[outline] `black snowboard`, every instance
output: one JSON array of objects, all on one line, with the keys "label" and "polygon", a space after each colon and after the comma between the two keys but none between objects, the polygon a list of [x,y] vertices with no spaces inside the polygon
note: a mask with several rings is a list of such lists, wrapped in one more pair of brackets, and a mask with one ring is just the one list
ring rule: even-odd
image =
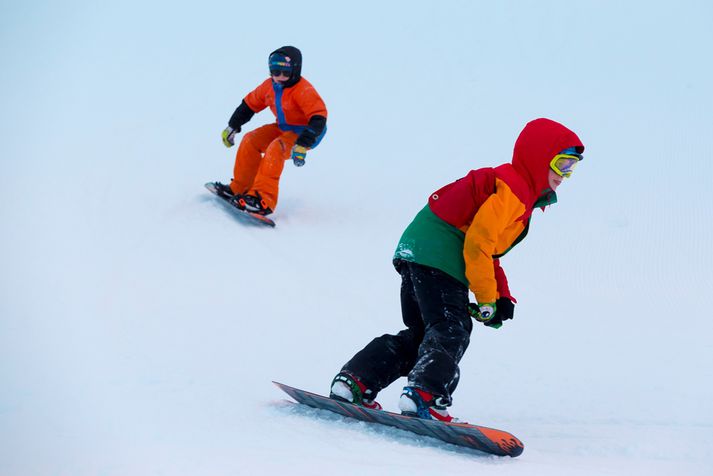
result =
[{"label": "black snowboard", "polygon": [[241,219],[254,224],[258,224],[273,227],[275,227],[275,222],[263,215],[238,208],[234,203],[230,201],[228,197],[218,192],[214,182],[209,182],[204,185],[208,190],[219,198],[222,203],[228,206],[231,210],[235,212],[236,216]]},{"label": "black snowboard", "polygon": [[332,411],[341,415],[362,421],[386,425],[394,427],[421,435],[433,437],[445,442],[474,449],[494,455],[515,457],[521,454],[524,448],[523,443],[510,433],[495,429],[464,423],[449,423],[406,416],[382,410],[374,410],[329,398],[279,383],[272,382],[301,404],[320,409]]}]

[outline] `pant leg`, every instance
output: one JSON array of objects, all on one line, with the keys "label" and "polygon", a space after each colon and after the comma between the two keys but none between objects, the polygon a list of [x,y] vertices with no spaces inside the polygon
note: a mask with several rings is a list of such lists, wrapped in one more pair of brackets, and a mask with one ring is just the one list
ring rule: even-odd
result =
[{"label": "pant leg", "polygon": [[244,135],[237,150],[234,168],[233,180],[230,185],[231,189],[234,194],[242,194],[248,192],[252,187],[261,164],[263,157],[271,143],[282,134],[282,133],[276,124],[269,124],[260,127]]},{"label": "pant leg", "polygon": [[460,375],[458,364],[468,346],[473,324],[467,311],[468,297],[468,288],[460,282],[440,270],[412,263],[406,263],[411,272],[414,291],[425,327],[425,334],[418,351],[418,358],[408,377],[409,385],[414,386],[443,397],[446,402],[450,403],[452,394],[458,383]]},{"label": "pant leg", "polygon": [[269,144],[259,168],[252,189],[253,192],[258,192],[262,198],[271,209],[275,210],[278,201],[279,185],[279,180],[284,168],[285,161],[290,158],[291,150],[298,136],[295,132],[287,131],[282,133]]},{"label": "pant leg", "polygon": [[395,335],[386,334],[376,338],[354,356],[342,369],[358,377],[375,394],[402,376],[407,376],[413,367],[418,357],[418,350],[424,334],[424,327],[417,301],[409,269],[404,267],[398,267],[402,280],[400,295],[403,322],[408,327]]}]

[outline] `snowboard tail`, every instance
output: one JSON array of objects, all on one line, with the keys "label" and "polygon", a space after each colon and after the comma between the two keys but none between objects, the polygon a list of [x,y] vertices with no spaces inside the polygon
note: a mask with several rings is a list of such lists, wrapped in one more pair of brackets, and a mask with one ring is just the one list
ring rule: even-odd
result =
[{"label": "snowboard tail", "polygon": [[447,443],[470,448],[495,455],[517,457],[523,452],[524,446],[522,442],[510,433],[500,430],[463,423],[450,423],[416,418],[381,410],[374,410],[329,398],[273,381],[273,383],[299,403],[315,408],[331,411],[340,415],[361,421],[382,424],[425,436],[433,437]]},{"label": "snowboard tail", "polygon": [[217,191],[214,182],[207,182],[204,187],[219,198],[221,202],[230,208],[238,218],[247,222],[273,227],[276,225],[274,221],[263,215],[239,208],[227,197]]}]

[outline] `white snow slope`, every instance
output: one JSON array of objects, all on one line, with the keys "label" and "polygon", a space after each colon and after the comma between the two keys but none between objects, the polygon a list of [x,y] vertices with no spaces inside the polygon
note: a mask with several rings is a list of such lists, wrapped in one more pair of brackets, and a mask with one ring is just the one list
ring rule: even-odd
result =
[{"label": "white snow slope", "polygon": [[[705,1],[556,1],[446,2],[110,2],[1,2],[0,15],[0,475],[436,475],[546,475],[713,474],[712,294],[713,188],[709,143],[713,129],[712,3]],[[511,431],[525,442],[521,458],[497,458],[287,405],[272,379],[324,394],[339,367],[374,336],[400,330],[399,279],[390,262],[397,239],[432,191],[476,168],[508,162],[515,138],[526,121],[547,116],[575,129],[587,146],[584,162],[559,191],[560,203],[535,215],[529,237],[502,261],[518,303],[515,318],[499,330],[475,327],[452,412],[468,421]],[[275,229],[248,227],[238,222],[202,188],[205,181],[230,179],[235,149],[225,150],[218,135],[242,97],[267,76],[267,53],[289,43],[304,53],[304,75],[319,89],[329,108],[329,133],[301,170],[286,164]],[[380,394],[382,405],[395,410],[403,378]],[[245,129],[273,120],[263,111]]]}]

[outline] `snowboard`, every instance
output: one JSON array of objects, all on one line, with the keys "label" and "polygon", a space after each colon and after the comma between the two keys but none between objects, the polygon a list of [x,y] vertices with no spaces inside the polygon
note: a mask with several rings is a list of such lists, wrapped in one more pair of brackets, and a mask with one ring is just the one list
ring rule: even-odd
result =
[{"label": "snowboard", "polygon": [[275,222],[263,215],[245,210],[239,208],[229,200],[229,198],[217,192],[214,182],[208,182],[204,185],[208,190],[219,198],[221,202],[230,208],[238,218],[247,222],[272,227],[276,226]]},{"label": "snowboard", "polygon": [[382,424],[421,435],[435,438],[444,442],[481,451],[492,455],[518,457],[523,451],[524,447],[522,442],[510,433],[500,430],[464,423],[450,423],[411,417],[382,410],[375,410],[333,399],[273,381],[273,383],[299,403],[315,408],[330,411],[343,416],[366,422]]}]

